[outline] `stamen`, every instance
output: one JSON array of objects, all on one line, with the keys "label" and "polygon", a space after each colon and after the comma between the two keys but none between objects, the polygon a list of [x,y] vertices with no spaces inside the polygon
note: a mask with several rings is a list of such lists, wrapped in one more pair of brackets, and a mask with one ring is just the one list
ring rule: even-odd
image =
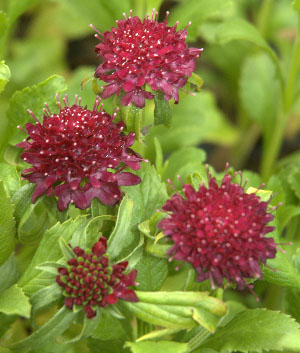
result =
[{"label": "stamen", "polygon": [[34,119],[39,125],[40,123],[38,119],[37,119],[33,112],[29,109],[27,109],[27,111]]},{"label": "stamen", "polygon": [[57,104],[60,110],[62,110],[61,104],[59,100],[59,96],[57,92],[56,96]]},{"label": "stamen", "polygon": [[17,125],[17,128],[21,130],[22,131],[27,134],[28,132],[23,128],[19,125]]},{"label": "stamen", "polygon": [[101,36],[103,37],[103,34],[92,24],[88,25]]}]

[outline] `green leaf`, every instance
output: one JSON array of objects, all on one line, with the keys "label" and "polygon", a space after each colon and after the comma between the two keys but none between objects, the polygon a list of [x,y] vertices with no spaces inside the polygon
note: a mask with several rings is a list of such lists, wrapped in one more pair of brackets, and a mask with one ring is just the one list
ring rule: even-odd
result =
[{"label": "green leaf", "polygon": [[4,188],[8,196],[12,197],[15,192],[21,187],[20,178],[15,166],[13,166],[7,163],[1,161],[0,166],[0,179],[1,181],[2,179]]},{"label": "green leaf", "polygon": [[300,198],[300,170],[295,168],[295,169],[291,170],[293,171],[288,175],[288,181],[292,189],[295,193],[299,200]]},{"label": "green leaf", "polygon": [[[0,94],[10,79],[11,76],[9,68],[5,63],[4,61],[0,61]],[[0,12],[0,37],[1,35],[1,23],[3,19],[4,14]]]},{"label": "green leaf", "polygon": [[169,336],[178,332],[182,330],[180,328],[176,328],[174,329],[163,329],[152,331],[149,333],[143,336],[141,336],[135,341],[139,342],[141,341],[155,339],[160,338],[165,336]]},{"label": "green leaf", "polygon": [[32,305],[32,316],[34,316],[34,313],[41,308],[42,308],[50,304],[59,299],[62,295],[62,289],[55,281],[54,283],[47,287],[45,287],[41,289],[36,292],[31,296],[30,301]]},{"label": "green leaf", "polygon": [[288,223],[292,218],[299,215],[300,213],[300,208],[299,206],[289,205],[282,205],[277,209],[276,213],[277,225],[279,235]]},{"label": "green leaf", "polygon": [[173,113],[172,128],[170,129],[163,126],[155,126],[151,128],[149,133],[146,137],[146,157],[154,161],[155,154],[154,143],[153,141],[155,137],[159,140],[164,153],[169,153],[182,147],[191,146],[197,146],[201,143],[207,142],[220,144],[229,146],[235,144],[238,139],[238,130],[227,120],[222,111],[218,109],[214,95],[208,91],[201,90],[196,96],[187,96],[182,99],[179,104],[173,106]]},{"label": "green leaf", "polygon": [[173,342],[167,341],[151,342],[153,341],[144,341],[142,342],[126,342],[125,347],[130,347],[132,353],[152,353],[156,352],[173,353],[186,353],[188,346],[186,343]]},{"label": "green leaf", "polygon": [[99,352],[104,353],[130,353],[129,349],[123,347],[124,345],[124,340],[115,340],[103,341],[96,339],[89,339],[88,342],[88,346],[93,353]]},{"label": "green leaf", "polygon": [[49,286],[53,283],[53,274],[50,274],[45,271],[40,271],[35,267],[44,262],[57,262],[63,255],[59,246],[58,245],[59,238],[62,237],[66,242],[70,242],[73,235],[82,223],[86,223],[86,216],[80,216],[75,219],[70,219],[62,224],[58,223],[50,229],[46,231],[41,241],[29,266],[18,282],[19,286],[23,289],[26,295],[30,296],[42,288]]},{"label": "green leaf", "polygon": [[168,274],[168,260],[156,257],[151,255],[144,251],[144,254],[140,261],[137,263],[136,268],[138,270],[137,281],[139,284],[138,289],[144,291],[155,291],[160,289],[162,285]]},{"label": "green leaf", "polygon": [[[5,33],[7,29],[8,22],[7,15],[2,11],[0,11],[0,38],[2,38],[2,37]],[[0,64],[0,68],[3,62],[4,64],[4,61],[1,61]]]},{"label": "green leaf", "polygon": [[300,301],[300,290],[298,289],[293,288],[289,288],[286,290],[285,299],[285,310],[288,314],[292,315],[300,324],[300,308],[298,304]]},{"label": "green leaf", "polygon": [[293,5],[293,6],[295,9],[295,10],[300,12],[300,0],[294,0]]},{"label": "green leaf", "polygon": [[0,201],[1,199],[0,208],[0,245],[1,243],[0,252],[0,265],[2,265],[8,258],[13,250],[15,241],[14,238],[16,230],[15,229],[15,221],[13,215],[13,206],[8,198],[4,189],[3,182],[0,181]]},{"label": "green leaf", "polygon": [[12,202],[15,206],[14,215],[16,219],[17,223],[19,223],[24,214],[28,208],[31,204],[31,198],[35,185],[31,184],[27,184],[22,187],[14,194],[12,198]]},{"label": "green leaf", "polygon": [[[296,269],[292,263],[287,255],[280,252],[278,250],[275,259],[269,259],[267,263],[270,267],[276,270],[277,272],[266,267],[263,268],[263,272],[264,280],[282,286],[287,287],[291,287],[300,288],[300,276]],[[277,229],[272,233],[272,236],[275,240],[275,242],[278,241]]]},{"label": "green leaf", "polygon": [[[36,266],[37,269],[51,273],[57,275],[58,273],[58,268],[63,266],[62,265],[62,264],[58,262],[52,262],[46,261],[48,262],[45,262]],[[74,256],[71,257],[76,257],[75,253],[74,252]]]},{"label": "green leaf", "polygon": [[229,353],[234,351],[245,352],[261,352],[264,350],[292,350],[299,351],[300,343],[300,326],[290,316],[277,312],[264,309],[255,309],[251,310],[246,310],[240,313],[224,327],[219,329],[216,333],[204,342],[200,347],[214,349],[221,353]]},{"label": "green leaf", "polygon": [[277,58],[275,53],[267,43],[260,33],[258,29],[249,22],[241,18],[230,18],[229,20],[222,23],[217,29],[216,37],[219,43],[223,45],[233,40],[243,40],[248,41],[252,43],[265,50],[270,56],[272,60],[275,64],[278,69],[278,65],[279,66]]},{"label": "green leaf", "polygon": [[31,306],[29,302],[29,298],[25,295],[20,287],[16,284],[15,284],[0,294],[0,312],[1,312],[7,315],[19,315],[28,318],[30,317]]},{"label": "green leaf", "polygon": [[38,1],[36,0],[22,0],[21,2],[17,0],[10,0],[8,3],[8,8],[7,12],[9,19],[10,25],[23,13],[31,6],[35,4]]},{"label": "green leaf", "polygon": [[191,328],[197,326],[199,324],[211,332],[215,331],[216,326],[219,316],[223,316],[226,312],[226,305],[218,299],[213,297],[209,297],[206,292],[149,292],[135,291],[140,301],[136,303],[122,302],[122,305],[126,306],[132,313],[142,320],[157,325],[169,328]]},{"label": "green leaf", "polygon": [[8,288],[14,284],[18,279],[20,275],[20,272],[17,265],[16,257],[12,254],[0,267],[0,292]]},{"label": "green leaf", "polygon": [[99,339],[103,341],[115,340],[120,339],[125,339],[126,335],[126,332],[123,327],[121,323],[121,320],[114,317],[105,311],[103,311],[103,314],[102,319],[100,323],[94,332],[92,336],[94,338]]},{"label": "green leaf", "polygon": [[171,12],[169,18],[169,23],[174,25],[176,21],[179,21],[180,28],[184,28],[191,20],[192,24],[188,29],[188,37],[191,41],[197,38],[197,31],[200,25],[210,18],[224,16],[228,10],[231,10],[232,4],[231,0],[189,0],[185,1],[181,1]]},{"label": "green leaf", "polygon": [[168,160],[168,164],[166,169],[163,175],[163,179],[166,180],[170,178],[172,181],[177,183],[177,177],[179,174],[179,170],[181,170],[184,166],[186,164],[192,163],[200,167],[206,159],[206,154],[204,150],[198,148],[192,147],[184,147],[172,153]]},{"label": "green leaf", "polygon": [[155,94],[155,100],[154,98],[155,103],[154,114],[154,125],[164,125],[167,127],[171,127],[172,119],[172,112],[171,110],[169,101],[168,101],[164,99],[164,94],[160,91]]},{"label": "green leaf", "polygon": [[114,262],[124,254],[124,250],[126,250],[132,241],[132,238],[128,235],[131,219],[133,207],[133,203],[131,199],[126,195],[123,199],[120,205],[118,213],[117,220],[115,227],[112,233],[109,238],[108,242],[107,251]]},{"label": "green leaf", "polygon": [[21,91],[15,92],[10,101],[10,104],[7,113],[9,124],[9,130],[13,134],[15,131],[14,137],[10,141],[11,144],[15,144],[21,141],[25,136],[23,132],[17,132],[17,125],[24,126],[26,122],[35,122],[33,118],[27,112],[28,108],[32,110],[36,117],[41,119],[44,114],[42,109],[44,108],[44,102],[46,102],[52,111],[57,111],[55,94],[66,90],[65,80],[61,77],[55,75],[50,77],[46,80],[34,86],[25,88]]},{"label": "green leaf", "polygon": [[199,93],[202,87],[204,82],[202,78],[198,75],[195,73],[191,73],[193,74],[189,77],[188,82],[189,82],[194,85],[196,86],[196,89]]},{"label": "green leaf", "polygon": [[264,53],[249,56],[245,61],[242,68],[240,79],[240,98],[243,106],[249,117],[258,123],[265,133],[269,131],[271,132],[278,109],[280,90],[279,82],[276,78],[276,70],[270,58]]},{"label": "green leaf", "polygon": [[65,307],[62,307],[49,321],[25,339],[13,345],[9,348],[16,352],[28,351],[29,349],[33,349],[38,346],[41,347],[47,344],[52,341],[55,341],[56,337],[61,334],[68,329],[74,319],[76,315],[71,311]]},{"label": "green leaf", "polygon": [[[60,237],[59,240],[59,245],[62,253],[65,259],[69,260],[77,257],[73,250],[66,242],[63,237]],[[39,266],[35,267],[38,268]]]}]

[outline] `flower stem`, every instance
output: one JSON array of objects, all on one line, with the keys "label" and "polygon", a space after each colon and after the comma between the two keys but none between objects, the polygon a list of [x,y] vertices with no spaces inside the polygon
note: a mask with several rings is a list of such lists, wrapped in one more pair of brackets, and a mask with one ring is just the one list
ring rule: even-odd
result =
[{"label": "flower stem", "polygon": [[284,134],[285,127],[288,121],[290,111],[292,106],[294,102],[295,94],[295,86],[297,75],[299,70],[300,62],[300,16],[298,16],[298,32],[293,51],[290,68],[288,76],[285,87],[283,91],[282,100],[283,106],[281,112],[278,117],[276,124],[272,133],[272,138],[266,139],[265,144],[262,160],[261,170],[263,178],[266,180],[269,178],[272,172],[273,166],[278,156],[281,147]]},{"label": "flower stem", "polygon": [[258,15],[258,19],[257,24],[258,28],[262,35],[263,36],[267,35],[266,34],[269,17],[272,7],[273,3],[273,0],[264,0],[264,1],[260,9],[260,11]]}]

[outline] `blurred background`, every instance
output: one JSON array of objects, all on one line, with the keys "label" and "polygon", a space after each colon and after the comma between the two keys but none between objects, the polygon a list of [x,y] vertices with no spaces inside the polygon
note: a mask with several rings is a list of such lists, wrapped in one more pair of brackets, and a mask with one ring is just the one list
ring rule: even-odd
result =
[{"label": "blurred background", "polygon": [[[170,11],[169,23],[173,25],[178,19],[180,28],[184,28],[188,22],[193,21],[188,30],[189,46],[205,48],[197,63],[196,71],[204,80],[202,91],[195,97],[183,94],[179,105],[171,104],[173,111],[173,127],[169,129],[163,126],[153,127],[146,139],[146,153],[148,158],[154,159],[153,137],[158,137],[164,153],[168,155],[179,148],[187,146],[201,146],[207,153],[207,161],[220,171],[228,160],[236,168],[246,168],[259,172],[263,157],[264,144],[281,108],[279,81],[276,75],[276,56],[284,78],[288,73],[293,47],[297,34],[297,12],[293,9],[291,0],[179,0],[175,1],[161,0],[0,0],[0,59],[5,61],[11,72],[11,77],[0,97],[0,126],[1,150],[3,159],[14,152],[10,149],[7,153],[7,142],[17,142],[17,138],[13,139],[15,126],[7,121],[12,119],[13,112],[10,106],[10,99],[16,91],[39,83],[54,74],[62,76],[66,81],[59,89],[72,95],[78,93],[90,107],[96,95],[92,92],[90,79],[100,60],[93,51],[98,42],[89,26],[90,22],[101,31],[109,30],[116,20],[122,18],[122,13],[133,9],[134,15],[143,16],[151,13],[154,6],[159,12],[159,20],[164,20],[166,10]],[[288,112],[288,122],[284,128],[283,144],[280,149],[280,158],[297,151],[300,145],[299,131],[300,125],[300,98],[294,100]],[[251,26],[247,38],[243,38],[243,30],[227,38],[222,26],[234,20],[247,21]],[[255,36],[259,32],[273,54],[268,53]],[[108,111],[112,111],[111,101],[107,101],[105,106]],[[79,88],[84,77],[88,82],[83,89]],[[300,91],[299,74],[295,84]],[[269,171],[265,171],[264,177],[269,178]],[[146,107],[153,110],[153,102]],[[252,29],[255,33],[251,42]]]}]

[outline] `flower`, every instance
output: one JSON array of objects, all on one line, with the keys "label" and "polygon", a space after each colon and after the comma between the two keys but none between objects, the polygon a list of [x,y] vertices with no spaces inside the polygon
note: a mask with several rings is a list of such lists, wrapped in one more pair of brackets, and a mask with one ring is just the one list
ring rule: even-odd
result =
[{"label": "flower", "polygon": [[158,225],[162,229],[165,236],[170,238],[175,242],[169,252],[171,259],[182,260],[191,263],[196,270],[200,282],[209,278],[214,289],[214,281],[220,287],[225,279],[230,283],[235,283],[240,290],[247,286],[246,279],[255,277],[262,278],[262,274],[259,263],[266,264],[266,260],[275,257],[276,247],[273,238],[264,236],[268,233],[273,231],[274,227],[266,225],[273,219],[273,215],[268,212],[268,202],[263,202],[255,193],[247,194],[242,186],[233,182],[231,176],[226,172],[219,187],[215,178],[208,172],[208,187],[202,184],[197,192],[192,186],[187,184],[183,185],[184,197],[177,193],[172,196],[161,209],[170,212],[169,216],[161,221]]},{"label": "flower", "polygon": [[58,270],[59,275],[56,278],[57,283],[64,288],[63,294],[65,297],[65,306],[72,310],[73,305],[84,306],[84,310],[88,318],[93,318],[96,314],[95,308],[98,306],[103,307],[117,302],[118,298],[136,303],[138,299],[134,291],[127,287],[135,285],[135,281],[137,274],[137,270],[134,270],[127,274],[122,273],[127,269],[128,261],[121,262],[111,266],[109,264],[109,258],[106,252],[107,246],[106,238],[101,236],[91,249],[84,250],[76,246],[73,250],[77,256],[68,260],[66,267],[59,267]]},{"label": "flower", "polygon": [[136,106],[142,108],[145,104],[145,99],[153,99],[154,95],[150,92],[145,90],[145,84],[155,91],[160,91],[164,93],[164,99],[169,100],[174,97],[176,104],[179,99],[178,90],[186,84],[188,78],[195,69],[195,59],[199,57],[203,49],[189,48],[185,42],[187,35],[187,28],[191,23],[183,30],[176,31],[178,22],[172,27],[168,27],[168,11],[164,22],[157,22],[157,14],[153,9],[152,18],[148,17],[142,21],[136,16],[132,18],[132,10],[128,19],[124,13],[124,20],[116,21],[117,28],[113,27],[102,35],[92,24],[91,27],[98,32],[95,36],[102,42],[95,47],[95,52],[102,58],[103,62],[96,70],[94,76],[109,84],[104,87],[102,98],[108,98],[114,94],[119,95],[121,91],[125,92],[120,103],[125,106],[130,105],[132,101]]},{"label": "flower", "polygon": [[58,197],[58,209],[63,212],[72,201],[79,209],[85,209],[90,206],[92,199],[96,197],[105,205],[115,205],[121,198],[120,185],[134,185],[141,182],[139,177],[129,172],[122,172],[126,166],[134,170],[139,169],[142,158],[129,148],[134,142],[134,132],[126,135],[122,132],[124,126],[123,122],[116,123],[112,122],[116,114],[110,115],[99,107],[100,101],[97,97],[92,111],[81,105],[81,99],[75,96],[75,105],[69,106],[67,94],[63,108],[58,100],[59,114],[52,114],[47,104],[44,110],[43,122],[41,124],[29,109],[29,112],[37,122],[34,124],[28,122],[25,126],[29,136],[16,146],[24,148],[21,158],[27,163],[32,164],[31,168],[23,170],[22,175],[24,179],[36,184],[32,199],[32,203],[44,193],[48,196],[54,195]]}]

